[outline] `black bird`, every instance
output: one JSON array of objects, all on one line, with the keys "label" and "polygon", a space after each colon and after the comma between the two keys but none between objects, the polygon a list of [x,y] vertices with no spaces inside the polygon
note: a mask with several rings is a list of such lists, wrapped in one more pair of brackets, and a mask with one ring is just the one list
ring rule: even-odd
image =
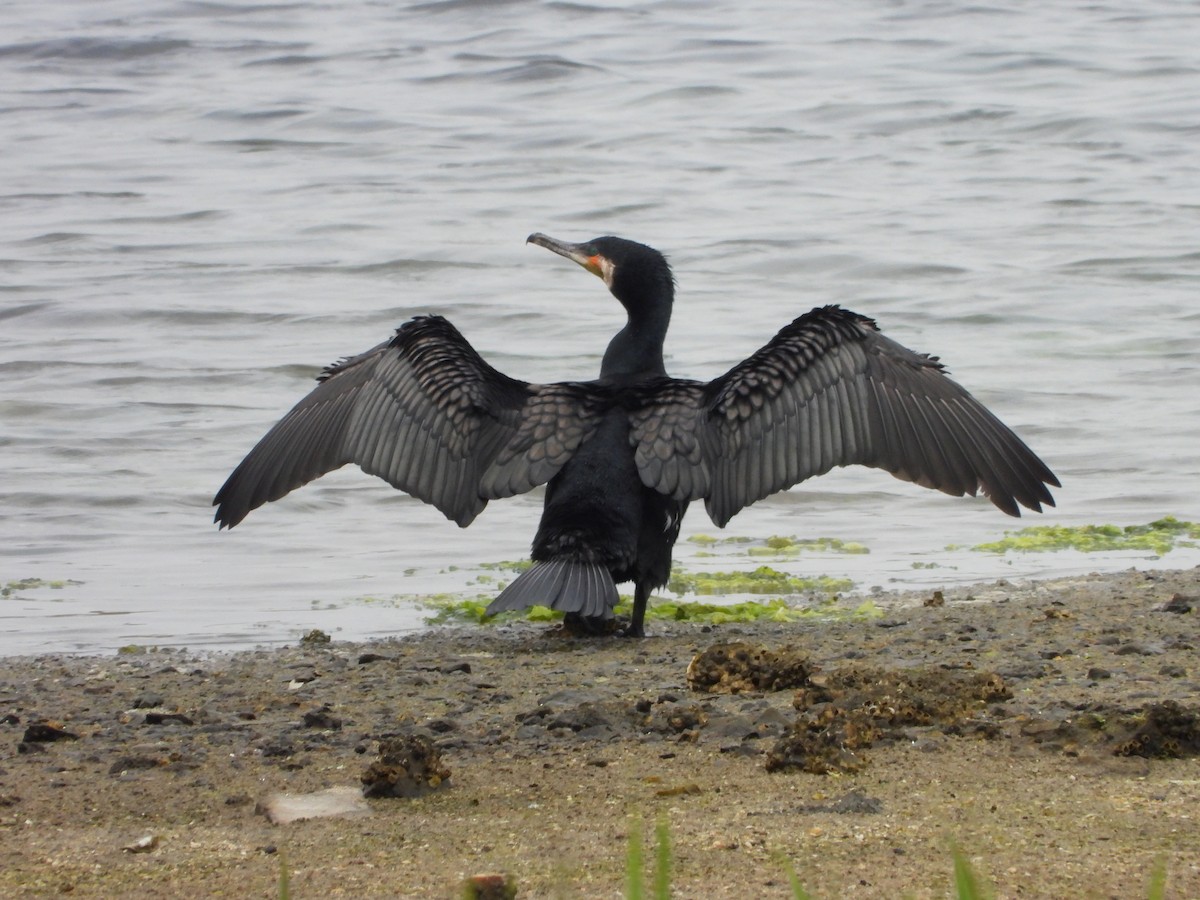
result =
[{"label": "black bird", "polygon": [[399,328],[390,341],[324,369],[317,387],[268,432],[234,471],[214,499],[216,523],[231,528],[257,507],[349,462],[436,507],[465,528],[489,502],[547,484],[544,511],[532,548],[533,565],[491,602],[488,613],[542,604],[565,612],[575,623],[598,629],[618,601],[616,584],[633,580],[636,590],[629,635],[641,636],[648,596],[668,581],[672,551],[689,501],[703,499],[712,522],[722,527],[744,506],[838,466],[857,464],[885,469],[898,478],[960,496],[981,491],[1007,515],[1055,503],[1046,485],[1060,486],[1052,472],[1012,431],[945,374],[936,357],[915,353],[883,336],[872,320],[836,306],[819,307],[789,323],[759,351],[710,383],[668,377],[662,354],[674,299],[674,279],[664,255],[646,245],[610,236],[572,244],[534,233],[527,240],[566,257],[601,278],[628,313],[627,325],[609,341],[598,380],[531,385],[492,369],[449,322],[438,316],[416,317]]}]

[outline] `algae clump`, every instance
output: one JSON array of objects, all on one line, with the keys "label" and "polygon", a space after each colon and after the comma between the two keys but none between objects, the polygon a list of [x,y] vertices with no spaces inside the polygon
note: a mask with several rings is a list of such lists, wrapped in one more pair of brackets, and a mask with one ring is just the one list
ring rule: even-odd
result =
[{"label": "algae clump", "polygon": [[[653,599],[647,610],[646,621],[682,621],[704,624],[748,623],[762,621],[789,622],[812,618],[866,620],[878,617],[881,611],[869,600],[851,609],[833,606],[833,598],[816,606],[800,607],[790,605],[780,597],[765,601],[748,601],[731,604],[717,604]],[[447,624],[456,623],[485,624],[508,621],[553,622],[561,619],[562,613],[538,605],[523,611],[506,612],[494,617],[485,614],[489,599],[460,599],[430,598],[422,604],[437,610],[424,620],[429,624]],[[631,601],[624,596],[614,611],[619,616],[631,614]]]},{"label": "algae clump", "polygon": [[830,593],[851,589],[853,582],[849,579],[824,576],[805,578],[790,575],[766,566],[762,566],[750,571],[689,573],[674,569],[668,586],[671,591],[678,594],[716,595],[742,593],[747,594],[796,594],[816,591]]},{"label": "algae clump", "polygon": [[870,552],[868,547],[860,543],[827,537],[821,537],[813,539],[801,539],[794,536],[771,536],[766,539],[763,547],[750,547],[746,553],[751,556],[796,556],[803,552],[818,552],[852,554],[866,554]]},{"label": "algae clump", "polygon": [[71,579],[51,580],[33,577],[10,581],[0,585],[0,597],[7,598],[17,595],[21,591],[40,589],[46,588],[56,590],[60,590],[68,586],[81,585],[81,581]]},{"label": "algae clump", "polygon": [[1058,526],[1034,526],[1008,533],[1000,540],[976,545],[973,550],[996,553],[1053,551],[1071,549],[1086,552],[1133,550],[1150,551],[1158,555],[1165,554],[1178,546],[1195,547],[1200,535],[1200,525],[1168,516],[1144,525],[1118,526],[1112,525]]}]

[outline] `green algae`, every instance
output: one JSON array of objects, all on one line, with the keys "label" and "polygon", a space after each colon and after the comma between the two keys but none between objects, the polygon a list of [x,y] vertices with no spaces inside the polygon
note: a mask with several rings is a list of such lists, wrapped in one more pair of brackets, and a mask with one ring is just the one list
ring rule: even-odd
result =
[{"label": "green algae", "polygon": [[450,595],[436,595],[414,599],[418,605],[432,609],[433,613],[423,619],[428,624],[433,625],[458,623],[481,624],[511,621],[551,622],[561,618],[562,613],[540,606],[531,607],[522,611],[502,613],[496,616],[487,615],[486,610],[494,596],[463,598]]},{"label": "green algae", "polygon": [[[709,548],[719,544],[727,546],[740,545],[754,545],[746,547],[745,554],[751,556],[774,556],[779,557],[796,556],[804,552],[817,552],[851,554],[866,554],[870,552],[869,548],[860,543],[831,537],[801,538],[795,536],[773,535],[764,539],[744,536],[734,536],[719,538],[705,534],[698,534],[687,538],[687,542]],[[712,555],[700,551],[696,556]]]},{"label": "green algae", "polygon": [[[668,587],[673,593],[711,596],[731,594],[790,595],[815,592],[828,596],[817,606],[795,607],[779,597],[768,600],[721,604],[654,598],[647,609],[647,620],[687,621],[708,624],[763,621],[793,621],[813,616],[871,618],[880,614],[870,600],[849,611],[833,607],[836,593],[853,587],[852,580],[825,576],[802,579],[763,565],[751,571],[697,573],[674,569]],[[560,612],[537,606],[521,611],[488,616],[485,611],[495,595],[459,596],[452,593],[419,597],[407,596],[394,598],[394,602],[413,602],[434,611],[424,620],[429,624],[467,623],[480,624],[509,621],[554,622],[562,617]],[[631,615],[631,598],[623,596],[615,610],[616,615]]]},{"label": "green algae", "polygon": [[83,582],[71,579],[51,580],[39,578],[24,578],[3,583],[0,587],[0,598],[8,598],[17,596],[20,592],[41,589],[61,590],[67,587],[81,584]]},{"label": "green algae", "polygon": [[687,542],[703,545],[728,544],[744,544],[753,542],[755,539],[750,537],[737,535],[718,538],[714,536],[706,534],[697,534],[687,538]]},{"label": "green algae", "polygon": [[487,570],[517,573],[518,574],[527,570],[533,565],[532,561],[528,559],[521,560],[510,560],[482,563],[480,564],[480,568]]},{"label": "green algae", "polygon": [[835,538],[823,537],[812,539],[801,539],[794,536],[772,536],[767,538],[762,547],[750,547],[746,553],[751,556],[797,556],[804,552],[816,552],[850,554],[869,554],[869,548],[859,542],[850,542]]},{"label": "green algae", "polygon": [[795,594],[813,592],[833,593],[850,589],[853,585],[852,580],[827,576],[803,578],[773,569],[767,566],[762,566],[750,571],[716,572],[685,572],[679,569],[674,569],[668,586],[671,591],[677,594],[715,595],[732,594]]},{"label": "green algae", "polygon": [[1143,525],[1118,526],[1113,525],[1055,526],[1034,526],[1008,533],[1000,540],[976,545],[973,550],[998,553],[1012,552],[1043,552],[1065,550],[1077,550],[1083,552],[1098,552],[1129,550],[1150,551],[1160,556],[1178,547],[1196,547],[1200,536],[1200,524],[1179,520],[1169,516]]},{"label": "green algae", "polygon": [[[675,601],[655,598],[651,601],[646,614],[646,621],[671,621],[704,624],[725,624],[769,621],[774,622],[790,622],[816,618],[828,620],[867,620],[879,617],[882,612],[869,599],[852,608],[836,605],[833,598],[816,606],[796,607],[779,598],[730,604],[715,604],[692,601]],[[540,606],[517,612],[506,612],[494,617],[485,615],[490,598],[467,598],[463,599],[425,598],[420,604],[435,611],[424,620],[429,624],[451,624],[455,623],[484,624],[513,621],[552,622],[560,620],[562,613]],[[615,610],[616,616],[629,616],[632,609],[631,598],[623,597]]]}]

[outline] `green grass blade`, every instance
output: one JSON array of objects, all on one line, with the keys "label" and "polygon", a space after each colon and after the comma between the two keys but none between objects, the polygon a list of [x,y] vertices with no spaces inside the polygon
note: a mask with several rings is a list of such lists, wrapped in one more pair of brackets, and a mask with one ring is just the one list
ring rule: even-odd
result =
[{"label": "green grass blade", "polygon": [[1159,857],[1154,866],[1151,873],[1149,885],[1147,891],[1148,900],[1164,900],[1166,893],[1166,861],[1164,857]]},{"label": "green grass blade", "polygon": [[791,863],[781,852],[776,855],[776,860],[787,876],[794,900],[812,900],[811,895],[809,895],[802,885]]},{"label": "green grass blade", "polygon": [[654,894],[655,900],[670,900],[670,876],[671,854],[668,824],[665,815],[660,813],[656,827],[656,861],[654,881]]},{"label": "green grass blade", "polygon": [[283,851],[279,851],[279,900],[290,900],[290,877],[286,859],[286,855]]},{"label": "green grass blade", "polygon": [[626,900],[643,900],[644,867],[641,828],[639,823],[631,822],[629,829],[627,853],[626,880]]},{"label": "green grass blade", "polygon": [[956,893],[958,900],[986,900],[987,895],[981,887],[978,879],[965,856],[956,846],[952,851],[953,855]]}]

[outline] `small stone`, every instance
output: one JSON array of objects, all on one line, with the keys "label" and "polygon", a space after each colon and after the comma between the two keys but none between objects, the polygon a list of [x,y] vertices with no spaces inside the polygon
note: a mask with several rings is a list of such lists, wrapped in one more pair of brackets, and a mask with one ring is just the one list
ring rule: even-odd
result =
[{"label": "small stone", "polygon": [[446,786],[451,773],[442,762],[440,753],[429,738],[421,734],[405,737],[382,740],[379,746],[379,759],[371,764],[361,777],[364,797],[419,797]]},{"label": "small stone", "polygon": [[517,895],[517,889],[514,881],[507,876],[500,874],[482,874],[469,877],[464,888],[464,897],[468,900],[513,900]]},{"label": "small stone", "polygon": [[294,745],[290,742],[284,739],[277,739],[266,744],[262,749],[262,755],[266,758],[290,757],[295,751]]},{"label": "small stone", "polygon": [[47,723],[37,723],[28,726],[23,737],[23,742],[30,743],[45,743],[66,740],[79,740],[79,735],[66,731],[58,726]]},{"label": "small stone", "polygon": [[814,671],[814,667],[805,655],[791,648],[773,649],[740,641],[714,644],[693,658],[688,667],[686,675],[689,688],[697,692],[719,693],[774,692],[803,686]]},{"label": "small stone", "polygon": [[1049,650],[1038,651],[1041,659],[1051,660],[1073,655],[1073,651],[1069,649],[1053,649]]},{"label": "small stone", "polygon": [[257,805],[256,812],[265,816],[274,824],[280,825],[299,820],[335,816],[355,816],[369,814],[370,808],[358,790],[349,786],[341,786],[306,794],[281,793],[272,795]]},{"label": "small stone", "polygon": [[815,804],[801,807],[802,811],[808,813],[865,814],[877,814],[882,811],[883,805],[881,800],[869,796],[860,789],[853,789],[831,803],[823,804]]},{"label": "small stone", "polygon": [[1129,655],[1135,655],[1148,656],[1159,655],[1163,652],[1158,649],[1144,645],[1135,643],[1128,643],[1119,647],[1114,651],[1116,655],[1122,656]]},{"label": "small stone", "polygon": [[1192,611],[1197,601],[1193,598],[1187,597],[1176,592],[1171,599],[1159,607],[1159,611],[1181,614],[1186,614]]},{"label": "small stone", "polygon": [[125,772],[135,770],[143,770],[156,768],[161,764],[159,759],[142,755],[126,755],[120,757],[109,766],[109,775],[119,775]]},{"label": "small stone", "polygon": [[156,849],[159,843],[159,838],[155,835],[146,835],[133,843],[122,848],[124,852],[133,853],[147,853]]},{"label": "small stone", "polygon": [[325,730],[341,730],[343,723],[341,719],[333,715],[329,706],[324,705],[318,709],[306,712],[303,717],[304,727]]},{"label": "small stone", "polygon": [[180,713],[146,713],[145,718],[145,724],[150,725],[174,724],[191,725],[195,724],[190,717]]}]

